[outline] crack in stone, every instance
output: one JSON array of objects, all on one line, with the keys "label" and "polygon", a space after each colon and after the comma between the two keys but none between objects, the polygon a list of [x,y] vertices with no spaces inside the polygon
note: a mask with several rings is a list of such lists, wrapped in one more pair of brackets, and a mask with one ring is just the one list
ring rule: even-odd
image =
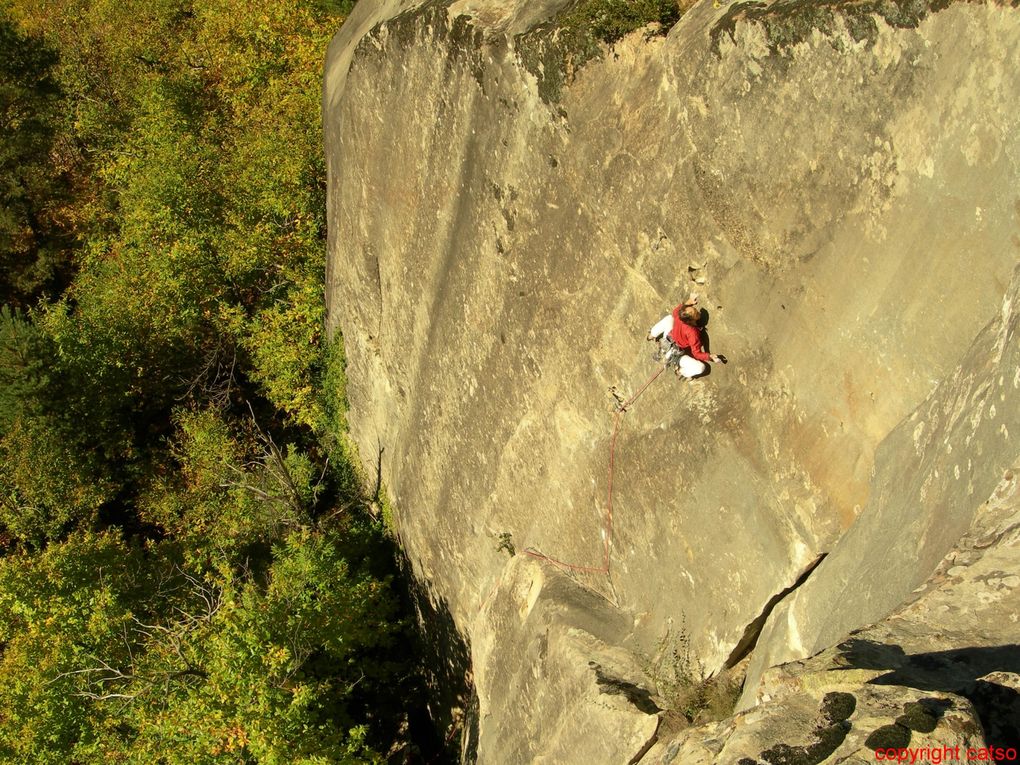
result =
[{"label": "crack in stone", "polygon": [[812,573],[825,558],[828,553],[822,553],[810,564],[806,567],[793,584],[782,590],[771,598],[765,605],[760,615],[747,625],[741,638],[731,652],[724,665],[726,669],[732,668],[753,650],[755,646],[766,621],[776,606],[785,598],[805,583]]}]

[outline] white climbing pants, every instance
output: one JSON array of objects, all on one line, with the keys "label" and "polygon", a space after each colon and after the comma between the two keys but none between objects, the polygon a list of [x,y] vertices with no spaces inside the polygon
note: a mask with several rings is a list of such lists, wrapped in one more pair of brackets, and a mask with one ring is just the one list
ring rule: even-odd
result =
[{"label": "white climbing pants", "polygon": [[707,367],[704,363],[679,350],[668,338],[664,337],[660,340],[662,356],[667,365],[676,369],[684,377],[689,379],[705,373]]},{"label": "white climbing pants", "polygon": [[688,355],[684,354],[677,360],[677,367],[681,375],[689,379],[704,373],[707,368],[705,363]]}]

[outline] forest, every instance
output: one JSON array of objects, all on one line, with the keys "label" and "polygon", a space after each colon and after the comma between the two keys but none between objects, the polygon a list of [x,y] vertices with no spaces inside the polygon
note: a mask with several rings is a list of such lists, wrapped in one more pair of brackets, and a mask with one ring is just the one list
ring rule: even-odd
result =
[{"label": "forest", "polygon": [[2,0],[0,7],[0,707],[0,761],[16,763],[354,763],[383,761],[408,748],[408,713],[421,689],[393,548],[360,485],[356,456],[344,437],[343,350],[324,339],[325,178],[319,96],[325,49],[354,3],[329,0]]}]

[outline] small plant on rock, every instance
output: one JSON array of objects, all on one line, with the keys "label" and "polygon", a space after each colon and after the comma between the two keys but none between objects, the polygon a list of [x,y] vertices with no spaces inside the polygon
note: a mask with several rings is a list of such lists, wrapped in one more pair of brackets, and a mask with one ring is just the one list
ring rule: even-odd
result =
[{"label": "small plant on rock", "polygon": [[512,541],[512,534],[509,532],[503,532],[498,535],[499,543],[496,549],[497,552],[506,551],[510,557],[514,557],[516,553],[515,547]]},{"label": "small plant on rock", "polygon": [[629,33],[648,24],[658,24],[663,35],[679,20],[682,12],[681,4],[675,0],[582,0],[565,16],[562,26],[583,28],[594,37],[603,42],[611,45]]},{"label": "small plant on rock", "polygon": [[645,671],[657,689],[658,701],[682,727],[725,718],[732,713],[741,689],[740,681],[724,673],[717,675],[706,675],[704,665],[692,651],[690,634],[683,619],[680,627],[675,629],[671,624],[658,642],[654,653],[645,666]]}]

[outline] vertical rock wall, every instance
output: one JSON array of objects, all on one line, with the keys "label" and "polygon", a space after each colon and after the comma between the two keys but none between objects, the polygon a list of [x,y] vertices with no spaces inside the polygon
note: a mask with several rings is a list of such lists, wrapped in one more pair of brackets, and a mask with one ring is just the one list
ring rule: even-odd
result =
[{"label": "vertical rock wall", "polygon": [[[821,16],[798,5],[697,5],[665,36],[638,31],[574,71],[558,69],[571,55],[565,2],[363,2],[330,48],[324,99],[331,227],[327,291],[330,331],[344,335],[351,432],[369,472],[380,465],[404,548],[472,642],[481,706],[481,745],[493,762],[529,762],[553,752],[581,752],[577,731],[552,719],[585,719],[613,687],[641,687],[641,667],[666,632],[684,623],[708,671],[722,667],[768,602],[823,553],[832,552],[791,605],[780,605],[755,660],[754,678],[772,661],[808,654],[896,608],[950,549],[1015,456],[1017,393],[1008,365],[1017,363],[994,334],[1012,315],[1004,300],[1018,252],[1018,119],[1020,16],[1012,7],[965,3],[907,18],[830,4]],[[614,420],[608,386],[634,391],[654,373],[646,329],[691,289],[702,293],[712,350],[733,360],[698,382],[658,378],[626,416],[616,441],[612,529],[606,527],[607,469]],[[615,761],[652,731],[639,697],[609,693],[620,703],[620,741],[588,753],[588,761]],[[519,554],[527,548],[598,570],[609,534],[611,573],[564,571],[497,549],[507,533]],[[574,604],[592,598],[603,616],[585,623]],[[876,564],[895,545],[898,566]]]}]

